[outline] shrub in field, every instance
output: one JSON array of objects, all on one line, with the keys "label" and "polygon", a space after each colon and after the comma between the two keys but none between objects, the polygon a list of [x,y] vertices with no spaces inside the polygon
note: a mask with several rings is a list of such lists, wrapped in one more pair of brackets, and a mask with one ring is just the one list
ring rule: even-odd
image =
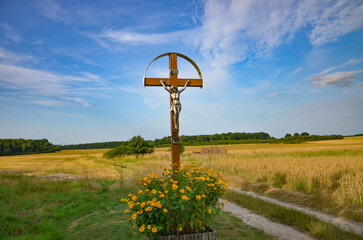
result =
[{"label": "shrub in field", "polygon": [[153,239],[158,235],[163,236],[185,234],[203,232],[207,231],[206,227],[211,219],[221,212],[224,207],[224,203],[219,202],[218,198],[222,196],[228,186],[226,182],[219,173],[212,170],[207,170],[203,168],[199,168],[195,165],[186,165],[178,170],[166,169],[161,175],[151,174],[138,181],[141,186],[141,190],[135,195],[129,194],[127,198],[121,199],[121,202],[126,202],[130,208],[124,212],[129,215],[130,222],[138,233],[145,235]]},{"label": "shrub in field", "polygon": [[123,145],[121,145],[116,148],[112,149],[102,155],[106,158],[111,158],[119,156],[132,155],[136,155],[138,158],[138,155],[143,154],[151,153],[154,151],[153,147],[149,145],[149,142],[144,140],[141,136],[135,136],[129,140],[127,146]]}]

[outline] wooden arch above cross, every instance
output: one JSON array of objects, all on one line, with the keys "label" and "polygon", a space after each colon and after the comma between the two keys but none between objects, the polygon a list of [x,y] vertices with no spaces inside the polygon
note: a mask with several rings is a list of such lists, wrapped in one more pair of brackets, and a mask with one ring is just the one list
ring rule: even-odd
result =
[{"label": "wooden arch above cross", "polygon": [[[146,70],[143,78],[144,86],[163,86],[170,94],[170,104],[171,110],[170,114],[171,122],[171,134],[172,136],[171,141],[172,149],[171,153],[173,166],[177,170],[180,166],[179,138],[178,134],[179,132],[179,123],[178,119],[180,110],[176,110],[175,103],[176,93],[179,102],[179,94],[187,87],[203,87],[203,81],[201,72],[199,68],[195,62],[188,57],[182,54],[178,53],[171,52],[169,53],[165,53],[160,55],[151,61]],[[146,78],[146,74],[148,69],[153,62],[165,56],[169,56],[169,78]],[[183,58],[192,64],[197,71],[199,75],[200,79],[184,78],[178,78],[177,57]],[[178,91],[178,86],[185,86],[181,91]],[[178,92],[173,93],[171,90],[174,87]],[[170,89],[165,88],[168,86]],[[175,114],[176,111],[178,112]],[[181,104],[180,107],[181,110]]]}]

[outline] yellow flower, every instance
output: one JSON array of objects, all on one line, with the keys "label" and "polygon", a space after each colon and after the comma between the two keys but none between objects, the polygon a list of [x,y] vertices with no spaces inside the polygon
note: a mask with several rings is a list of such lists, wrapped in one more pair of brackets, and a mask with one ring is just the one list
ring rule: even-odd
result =
[{"label": "yellow flower", "polygon": [[152,232],[154,233],[157,232],[157,228],[153,227],[155,228],[152,228]]},{"label": "yellow flower", "polygon": [[155,198],[153,198],[152,201],[155,202],[158,200]]},{"label": "yellow flower", "polygon": [[187,187],[187,190],[191,192],[192,192],[192,189],[189,187]]},{"label": "yellow flower", "polygon": [[225,201],[226,205],[228,202],[228,200],[226,198]]},{"label": "yellow flower", "polygon": [[180,233],[182,231],[182,227],[180,227],[179,230]]},{"label": "yellow flower", "polygon": [[146,229],[144,228],[146,227],[142,226],[139,228],[140,232],[142,232]]},{"label": "yellow flower", "polygon": [[135,201],[137,200],[137,196],[132,196],[132,200]]},{"label": "yellow flower", "polygon": [[166,212],[167,214],[168,210],[164,208],[163,211],[165,214]]},{"label": "yellow flower", "polygon": [[210,213],[211,215],[212,211],[211,208],[210,210],[209,208],[208,213]]},{"label": "yellow flower", "polygon": [[145,211],[147,212],[152,210],[152,207],[150,206],[146,208]]},{"label": "yellow flower", "polygon": [[127,195],[130,197],[133,195],[131,193]]},{"label": "yellow flower", "polygon": [[141,209],[142,208],[145,206],[145,202],[142,202],[140,205]]},{"label": "yellow flower", "polygon": [[126,213],[130,210],[128,209],[127,209],[123,212]]},{"label": "yellow flower", "polygon": [[141,190],[139,190],[138,193],[140,194],[144,191]]},{"label": "yellow flower", "polygon": [[137,214],[136,213],[132,215],[132,219],[136,219],[137,218]]},{"label": "yellow flower", "polygon": [[133,235],[134,237],[136,234],[136,232],[134,232]]},{"label": "yellow flower", "polygon": [[141,209],[136,213],[141,214],[143,213],[143,210]]},{"label": "yellow flower", "polygon": [[151,192],[152,194],[156,194],[157,192],[154,188]]},{"label": "yellow flower", "polygon": [[167,190],[165,190],[166,195],[169,191]]},{"label": "yellow flower", "polygon": [[163,198],[166,196],[163,194],[161,194],[160,197]]},{"label": "yellow flower", "polygon": [[149,225],[148,224],[147,229],[151,229],[151,225]]},{"label": "yellow flower", "polygon": [[174,190],[178,188],[178,186],[176,184],[172,184],[172,189]]},{"label": "yellow flower", "polygon": [[185,193],[185,190],[184,189],[180,189],[180,193]]},{"label": "yellow flower", "polygon": [[184,195],[183,194],[182,199],[188,201],[189,199],[189,197],[188,197]]},{"label": "yellow flower", "polygon": [[198,194],[196,197],[197,200],[200,200],[201,198],[200,194],[199,196]]},{"label": "yellow flower", "polygon": [[203,193],[202,196],[203,197],[205,198],[206,197]]}]

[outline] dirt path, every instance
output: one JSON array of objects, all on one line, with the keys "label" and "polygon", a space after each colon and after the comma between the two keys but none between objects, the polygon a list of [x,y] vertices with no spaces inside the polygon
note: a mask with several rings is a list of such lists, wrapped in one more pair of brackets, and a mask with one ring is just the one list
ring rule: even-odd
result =
[{"label": "dirt path", "polygon": [[263,230],[265,233],[275,237],[281,240],[292,240],[290,239],[299,240],[313,240],[313,238],[294,229],[288,226],[273,222],[259,215],[253,213],[248,210],[241,207],[234,203],[230,202],[225,205],[225,211],[229,212],[233,215],[237,216],[239,218],[245,223],[255,228]]},{"label": "dirt path", "polygon": [[256,198],[260,199],[267,202],[271,203],[290,209],[296,210],[311,216],[315,217],[320,220],[334,225],[346,231],[352,232],[361,236],[363,236],[363,224],[345,219],[332,215],[320,212],[306,207],[302,207],[294,204],[282,202],[278,200],[260,195],[252,192],[248,192],[236,189],[232,189],[232,190],[237,192],[243,194]]}]

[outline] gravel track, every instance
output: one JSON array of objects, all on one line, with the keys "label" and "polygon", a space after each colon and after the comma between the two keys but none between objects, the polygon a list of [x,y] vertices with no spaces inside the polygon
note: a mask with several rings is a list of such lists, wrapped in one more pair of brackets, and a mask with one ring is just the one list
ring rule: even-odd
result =
[{"label": "gravel track", "polygon": [[259,215],[255,214],[248,210],[239,206],[233,202],[229,202],[229,203],[225,205],[225,211],[230,213],[241,219],[245,223],[255,228],[263,230],[265,233],[275,237],[276,239],[285,240],[314,240],[311,237],[292,228],[288,226],[271,221]]},{"label": "gravel track", "polygon": [[334,225],[340,228],[345,231],[352,232],[358,235],[363,236],[363,224],[349,220],[345,219],[332,215],[324,213],[305,207],[299,206],[294,204],[282,202],[278,200],[260,195],[252,192],[247,192],[242,190],[234,189],[230,189],[241,194],[243,194],[256,198],[260,199],[267,202],[271,203],[290,209],[296,210],[311,216],[315,217],[320,220]]}]

